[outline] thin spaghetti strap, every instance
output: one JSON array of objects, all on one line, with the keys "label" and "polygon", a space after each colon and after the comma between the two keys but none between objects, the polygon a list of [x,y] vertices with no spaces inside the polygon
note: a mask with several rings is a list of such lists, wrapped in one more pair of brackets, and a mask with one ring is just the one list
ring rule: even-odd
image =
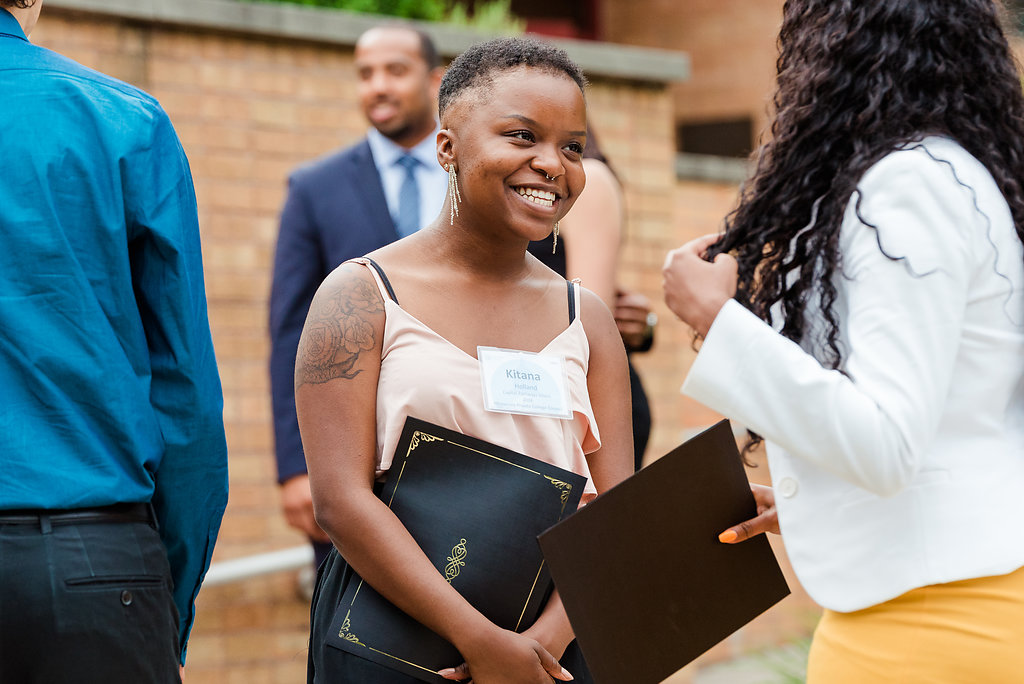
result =
[{"label": "thin spaghetti strap", "polygon": [[383,269],[374,261],[367,257],[358,257],[348,261],[361,264],[369,267],[382,297],[387,296],[398,305],[398,301],[393,289]]},{"label": "thin spaghetti strap", "polygon": [[569,324],[571,325],[578,315],[577,304],[579,298],[578,295],[578,289],[579,283],[575,280],[570,281],[566,280],[567,290],[569,317]]},{"label": "thin spaghetti strap", "polygon": [[373,260],[368,257],[364,257],[369,264],[373,267],[383,284],[390,298],[397,304],[399,303],[392,287],[383,269]]}]

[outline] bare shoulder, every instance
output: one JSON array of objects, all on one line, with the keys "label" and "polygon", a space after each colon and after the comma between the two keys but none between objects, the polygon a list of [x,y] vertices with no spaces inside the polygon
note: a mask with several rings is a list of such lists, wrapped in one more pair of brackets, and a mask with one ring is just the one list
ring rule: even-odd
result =
[{"label": "bare shoulder", "polygon": [[586,175],[586,188],[599,190],[601,195],[605,192],[610,192],[616,195],[621,194],[621,186],[617,178],[608,165],[597,159],[588,158],[583,160],[583,163]]},{"label": "bare shoulder", "polygon": [[295,380],[296,387],[308,384],[321,384],[337,379],[352,379],[366,369],[366,364],[375,362],[366,358],[367,353],[377,350],[377,364],[384,321],[384,303],[374,280],[368,269],[360,264],[346,263],[338,267],[324,280],[313,299],[300,339],[296,361]]},{"label": "bare shoulder", "polygon": [[[563,221],[567,245],[574,245],[569,249],[599,248],[616,254],[622,231],[624,201],[622,188],[618,180],[607,165],[595,159],[585,159],[586,183],[581,193]],[[573,242],[573,238],[578,231],[584,239]]]},{"label": "bare shoulder", "polygon": [[612,314],[608,307],[600,297],[592,291],[581,285],[580,290],[581,294],[580,311],[581,320],[592,345],[606,338],[616,341],[621,347],[621,340]]},{"label": "bare shoulder", "polygon": [[[623,343],[611,313],[601,298],[589,290],[581,289],[580,317],[586,335],[589,354],[587,381],[596,412],[601,406],[597,419],[604,438],[606,423],[609,419],[607,414],[608,402],[619,407],[628,405],[628,364]],[[632,453],[631,448],[623,447],[623,452]]]}]

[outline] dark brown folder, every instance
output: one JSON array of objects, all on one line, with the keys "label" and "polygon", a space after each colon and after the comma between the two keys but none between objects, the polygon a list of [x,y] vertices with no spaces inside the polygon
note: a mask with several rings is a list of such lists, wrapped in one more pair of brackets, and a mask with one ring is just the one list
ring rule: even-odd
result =
[{"label": "dark brown folder", "polygon": [[789,589],[767,540],[762,536],[732,546],[718,541],[718,533],[757,514],[755,505],[730,426],[724,420],[673,450],[539,536],[540,544],[588,666],[598,684],[657,684],[789,594]]},{"label": "dark brown folder", "polygon": [[[407,418],[381,498],[390,507],[438,570],[462,596],[497,626],[521,632],[534,622],[550,594],[551,582],[536,536],[576,509],[587,481],[584,477],[511,450],[413,418]],[[446,682],[435,671],[464,662],[454,646],[394,606],[355,574],[344,591],[326,643],[426,682]]]}]

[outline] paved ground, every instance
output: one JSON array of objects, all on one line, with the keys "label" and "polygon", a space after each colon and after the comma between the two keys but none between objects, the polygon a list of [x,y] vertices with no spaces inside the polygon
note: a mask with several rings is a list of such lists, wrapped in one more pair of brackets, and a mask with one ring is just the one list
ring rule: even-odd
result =
[{"label": "paved ground", "polygon": [[768,650],[761,653],[743,657],[724,663],[687,668],[666,680],[662,684],[803,684],[805,677],[806,650],[797,645]]},{"label": "paved ground", "polygon": [[781,672],[759,660],[747,659],[731,663],[712,666],[698,671],[692,680],[693,684],[789,684],[803,681],[803,677],[795,678],[794,674]]}]

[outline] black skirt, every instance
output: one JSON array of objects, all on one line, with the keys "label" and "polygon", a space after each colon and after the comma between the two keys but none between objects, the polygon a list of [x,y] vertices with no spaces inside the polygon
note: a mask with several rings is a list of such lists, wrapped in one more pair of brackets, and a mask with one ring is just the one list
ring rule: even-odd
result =
[{"label": "black skirt", "polygon": [[[333,647],[327,644],[327,635],[347,584],[354,574],[336,549],[332,548],[323,564],[319,567],[311,607],[311,628],[307,672],[307,684],[423,684],[418,680],[373,662]],[[574,676],[574,684],[593,684],[593,680],[575,639],[567,648],[559,662]]]}]

